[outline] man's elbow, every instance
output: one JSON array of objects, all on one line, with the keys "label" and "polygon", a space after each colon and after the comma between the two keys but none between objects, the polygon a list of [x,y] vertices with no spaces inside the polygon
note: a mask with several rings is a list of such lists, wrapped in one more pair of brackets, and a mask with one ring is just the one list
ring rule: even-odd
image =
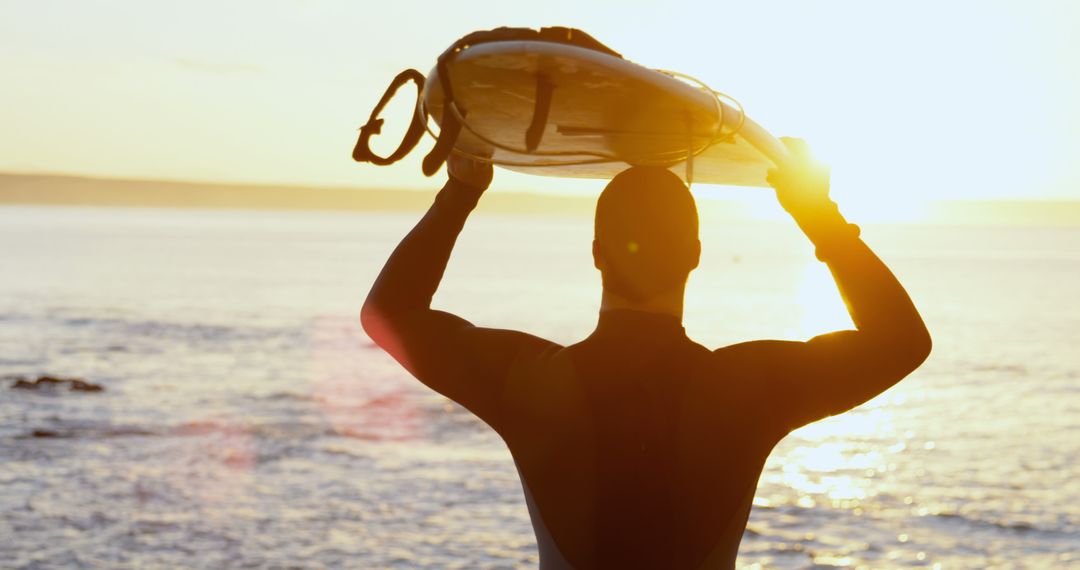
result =
[{"label": "man's elbow", "polygon": [[869,342],[864,348],[868,362],[872,360],[885,376],[898,381],[913,372],[926,361],[932,350],[932,339],[927,329],[919,322],[917,326],[907,327],[894,327],[888,334],[872,337],[865,337]]},{"label": "man's elbow", "polygon": [[908,336],[903,343],[902,353],[910,373],[915,370],[927,360],[932,351],[932,338],[927,328],[921,322],[919,327]]},{"label": "man's elbow", "polygon": [[360,313],[360,321],[363,330],[376,345],[383,346],[388,335],[389,329],[388,323],[383,310],[369,298],[362,307]]},{"label": "man's elbow", "polygon": [[921,365],[931,354],[933,346],[932,338],[928,330],[924,326],[919,347],[920,351],[920,355],[919,364]]}]

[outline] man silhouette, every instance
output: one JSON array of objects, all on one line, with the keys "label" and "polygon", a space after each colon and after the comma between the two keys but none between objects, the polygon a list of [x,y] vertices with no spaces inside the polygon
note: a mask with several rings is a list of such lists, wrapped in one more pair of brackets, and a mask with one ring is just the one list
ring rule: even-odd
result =
[{"label": "man silhouette", "polygon": [[803,141],[785,138],[792,160],[768,175],[779,200],[816,247],[817,255],[830,268],[857,329],[830,333],[802,342],[764,340],[710,350],[686,338],[682,324],[684,284],[699,260],[698,221],[693,197],[677,175],[659,168],[630,167],[608,184],[597,202],[593,256],[604,282],[598,325],[587,339],[566,347],[522,332],[482,328],[430,306],[459,231],[493,176],[491,166],[454,156],[448,163],[449,179],[424,217],[394,251],[371,290],[361,314],[367,334],[419,380],[470,410],[498,432],[513,453],[540,549],[540,568],[705,569],[733,567],[763,463],[776,443],[797,427],[853,408],[889,388],[918,367],[930,353],[931,339],[908,295],[890,271],[860,239],[857,227],[846,223],[829,197],[828,170],[814,162]]}]

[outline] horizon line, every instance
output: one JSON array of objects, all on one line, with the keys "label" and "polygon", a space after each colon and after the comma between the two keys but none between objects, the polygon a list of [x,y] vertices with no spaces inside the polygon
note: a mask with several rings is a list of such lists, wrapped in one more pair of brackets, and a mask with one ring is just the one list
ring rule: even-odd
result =
[{"label": "horizon line", "polygon": [[[391,187],[353,185],[311,184],[292,182],[270,182],[169,178],[165,177],[86,174],[82,173],[4,170],[0,170],[0,177],[39,178],[55,178],[104,182],[138,182],[200,186],[218,186],[236,188],[277,188],[327,190],[339,190],[369,192],[393,192],[426,193],[437,191],[438,187],[422,188],[409,186]],[[999,196],[980,198],[943,198],[926,200],[924,204],[971,203],[1001,203],[1016,202],[1039,203],[1080,203],[1080,196],[1075,197],[1043,195],[1041,196]],[[496,190],[500,193],[508,193],[538,196],[546,198],[564,199],[596,198],[592,194],[580,193],[547,192],[508,188]],[[725,201],[738,202],[738,200],[715,197],[711,191],[698,198],[713,201]],[[724,186],[698,183],[697,187],[715,188]]]}]

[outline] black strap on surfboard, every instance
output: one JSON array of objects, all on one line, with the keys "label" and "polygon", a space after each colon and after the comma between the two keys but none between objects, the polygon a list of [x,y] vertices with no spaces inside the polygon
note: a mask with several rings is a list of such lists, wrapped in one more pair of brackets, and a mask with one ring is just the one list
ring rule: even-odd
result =
[{"label": "black strap on surfboard", "polygon": [[534,108],[532,119],[525,135],[526,149],[531,152],[538,148],[545,130],[553,96],[554,85],[544,73],[537,73]]},{"label": "black strap on surfboard", "polygon": [[353,159],[358,162],[369,162],[382,166],[388,165],[398,161],[410,152],[417,145],[425,130],[424,123],[425,118],[420,116],[418,111],[414,113],[411,123],[398,148],[390,156],[383,157],[376,154],[370,149],[370,140],[372,136],[381,132],[381,128],[384,122],[379,116],[385,106],[401,86],[410,80],[416,84],[417,96],[421,96],[425,81],[424,76],[418,71],[414,69],[406,69],[397,75],[371,113],[366,124],[360,127],[360,134],[352,154]]},{"label": "black strap on surfboard", "polygon": [[[441,127],[436,143],[423,160],[422,169],[426,176],[431,176],[438,171],[452,152],[462,129],[459,117],[464,118],[466,111],[456,104],[448,70],[448,62],[452,57],[471,46],[492,42],[520,40],[553,42],[577,46],[622,58],[622,56],[586,33],[573,28],[561,27],[546,27],[540,29],[501,27],[492,30],[473,32],[456,41],[438,57],[436,69],[444,101]],[[379,157],[370,150],[369,142],[372,135],[380,132],[383,121],[378,115],[400,86],[410,79],[417,84],[418,100],[423,97],[424,78],[417,70],[407,69],[396,77],[373,111],[367,123],[360,130],[360,136],[353,152],[353,160],[381,165],[391,164],[399,160],[414,148],[423,134],[427,120],[426,112],[419,103],[415,109],[410,127],[397,150],[388,157]],[[525,136],[526,147],[530,152],[537,149],[541,140],[551,105],[554,85],[541,74],[537,80],[537,92],[532,120]],[[446,112],[452,105],[458,112]]]}]

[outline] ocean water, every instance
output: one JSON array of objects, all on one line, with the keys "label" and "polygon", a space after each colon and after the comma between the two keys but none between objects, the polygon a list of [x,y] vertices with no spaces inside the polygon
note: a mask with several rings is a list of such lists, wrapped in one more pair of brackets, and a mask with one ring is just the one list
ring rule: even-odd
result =
[{"label": "ocean water", "polygon": [[[358,324],[358,309],[382,261],[419,214],[305,213],[133,209],[0,207],[0,469],[0,568],[535,568],[538,558],[517,474],[502,442],[469,414],[413,380],[365,337]],[[906,284],[935,336],[935,352],[920,371],[857,410],[805,427],[780,443],[763,473],[738,561],[741,567],[1080,568],[1080,229],[868,225],[863,234]],[[567,344],[585,337],[595,323],[600,283],[589,256],[589,219],[503,217],[477,214],[462,236],[435,304],[483,325],[518,328]],[[688,290],[686,329],[692,338],[713,346],[757,338],[802,339],[849,324],[827,274],[791,223],[705,221],[703,261]],[[76,376],[104,386],[103,393],[9,389],[15,377]]]}]

